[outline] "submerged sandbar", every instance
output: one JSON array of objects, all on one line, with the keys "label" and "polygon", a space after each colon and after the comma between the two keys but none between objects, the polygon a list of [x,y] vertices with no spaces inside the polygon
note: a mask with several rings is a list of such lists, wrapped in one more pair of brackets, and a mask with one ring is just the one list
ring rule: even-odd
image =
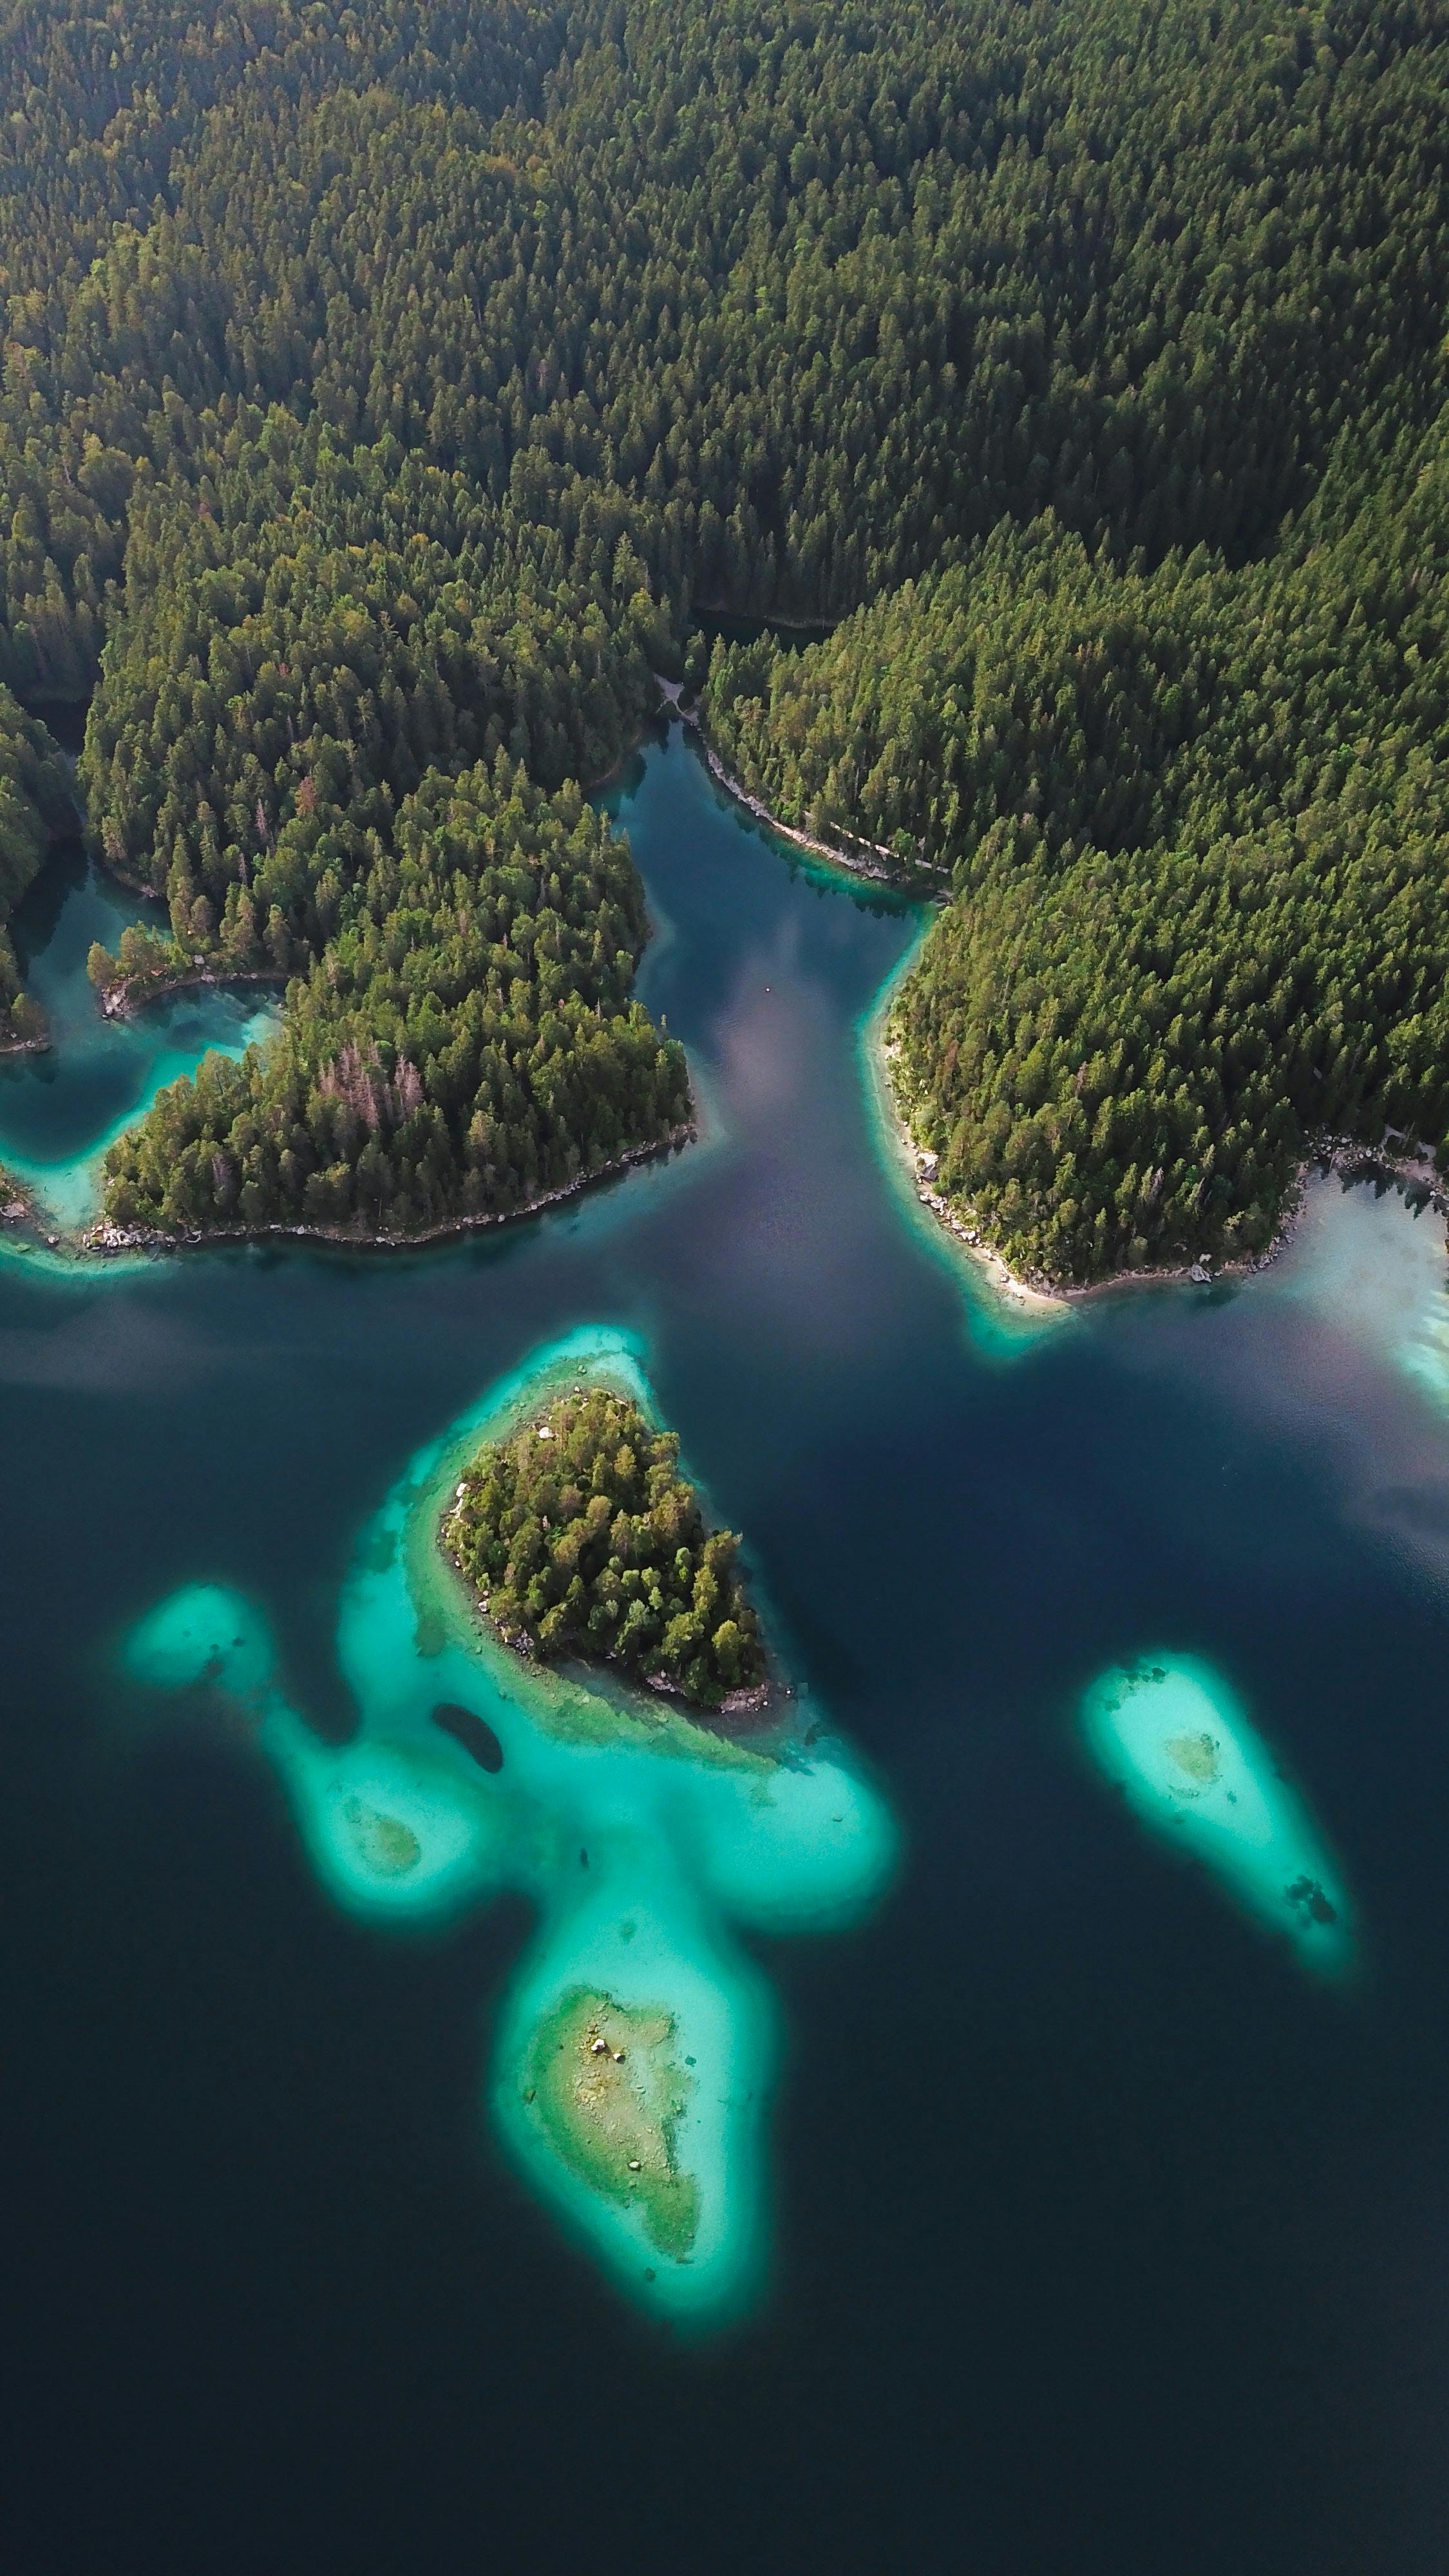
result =
[{"label": "submerged sandbar", "polygon": [[1121,1787],[1139,1820],[1203,1862],[1260,1922],[1288,1936],[1300,1956],[1325,1971],[1342,1972],[1352,1956],[1347,1897],[1332,1855],[1235,1694],[1213,1667],[1193,1657],[1162,1653],[1104,1671],[1086,1692],[1081,1711],[1085,1741],[1098,1764]]},{"label": "submerged sandbar", "polygon": [[624,2208],[636,2208],[649,2241],[660,2252],[677,2259],[691,2251],[699,2227],[699,2189],[695,2178],[678,2164],[676,2138],[695,2080],[677,2060],[677,2024],[667,2006],[624,2006],[609,1994],[578,1986],[538,2023],[527,2061],[528,2080],[521,2097],[546,2129],[555,2152],[587,2186]]}]

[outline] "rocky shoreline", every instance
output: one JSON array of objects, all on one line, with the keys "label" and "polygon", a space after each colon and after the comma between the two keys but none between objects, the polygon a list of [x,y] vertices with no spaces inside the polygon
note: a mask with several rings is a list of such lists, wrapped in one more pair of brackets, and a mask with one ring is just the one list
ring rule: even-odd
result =
[{"label": "rocky shoreline", "polygon": [[417,1566],[425,1582],[436,1577],[470,1641],[485,1637],[491,1650],[518,1663],[545,1692],[539,1707],[546,1711],[551,1693],[581,1692],[596,1711],[611,1710],[631,1729],[642,1726],[651,1741],[663,1738],[710,1746],[718,1759],[773,1766],[797,1701],[797,1690],[766,1647],[766,1670],[758,1683],[726,1693],[716,1707],[692,1703],[665,1672],[635,1679],[611,1655],[597,1658],[577,1653],[556,1659],[539,1656],[530,1632],[504,1633],[460,1559],[454,1521],[470,1464],[482,1450],[505,1442],[565,1390],[576,1395],[592,1384],[627,1392],[641,1401],[651,1421],[658,1419],[632,1368],[569,1350],[514,1385],[505,1401],[449,1444],[414,1507],[414,1527],[422,1544]]},{"label": "rocky shoreline", "polygon": [[693,1119],[667,1132],[663,1137],[634,1147],[555,1190],[540,1194],[515,1210],[458,1217],[419,1232],[407,1234],[367,1233],[336,1227],[278,1222],[255,1226],[198,1229],[176,1234],[150,1227],[121,1227],[103,1218],[79,1236],[80,1249],[102,1255],[204,1248],[219,1244],[261,1242],[272,1239],[314,1242],[343,1250],[407,1252],[488,1228],[518,1223],[566,1201],[597,1184],[694,1141],[697,1133]]},{"label": "rocky shoreline", "polygon": [[[1260,1252],[1224,1262],[1210,1255],[1116,1271],[1089,1283],[1062,1283],[1044,1274],[1017,1275],[966,1210],[955,1207],[933,1185],[938,1157],[912,1142],[896,1109],[902,1150],[911,1165],[917,1197],[987,1273],[997,1294],[1013,1303],[1061,1310],[1128,1289],[1187,1284],[1210,1286],[1255,1275],[1271,1267],[1291,1242],[1302,1213],[1309,1173],[1338,1171],[1346,1180],[1377,1180],[1409,1190],[1423,1189],[1436,1213],[1449,1218],[1449,1199],[1431,1165],[1419,1154],[1397,1155],[1348,1138],[1314,1138],[1297,1172],[1271,1242]],[[882,1049],[889,1084],[889,1050]]]},{"label": "rocky shoreline", "polygon": [[[633,1716],[649,1720],[647,1693],[668,1701],[691,1726],[731,1741],[730,1723],[763,1718],[779,1723],[796,1692],[779,1676],[767,1651],[765,1672],[757,1682],[726,1691],[718,1701],[695,1701],[665,1669],[634,1677],[612,1653],[594,1654],[576,1648],[563,1658],[540,1655],[535,1636],[528,1627],[503,1628],[496,1619],[488,1593],[477,1588],[462,1564],[457,1519],[467,1482],[458,1481],[434,1521],[438,1554],[456,1584],[470,1616],[484,1628],[497,1647],[532,1669],[582,1677],[585,1687],[596,1689],[602,1679],[621,1697]],[[537,1412],[540,1391],[528,1388],[480,1447],[494,1447],[512,1437],[523,1417]],[[579,1392],[584,1381],[574,1380],[572,1392]]]},{"label": "rocky shoreline", "polygon": [[711,774],[730,796],[779,837],[859,878],[908,893],[916,879],[928,877],[944,887],[949,871],[919,854],[906,862],[883,845],[861,840],[848,846],[828,842],[781,821],[731,773],[709,740],[697,707],[684,708],[676,684],[671,684],[674,694],[665,693],[683,722],[696,732]]},{"label": "rocky shoreline", "polygon": [[[1321,1136],[1311,1139],[1271,1243],[1260,1253],[1221,1263],[1209,1255],[1118,1271],[1089,1283],[1063,1283],[1043,1273],[1016,1274],[969,1209],[955,1207],[934,1185],[937,1156],[913,1142],[891,1071],[898,1049],[885,1039],[883,1026],[874,1039],[890,1117],[917,1197],[987,1275],[995,1294],[1014,1304],[1059,1310],[1127,1288],[1190,1283],[1201,1285],[1256,1274],[1272,1264],[1291,1240],[1301,1212],[1309,1172],[1318,1169],[1424,1190],[1436,1213],[1449,1219],[1449,1190],[1428,1156],[1399,1138],[1406,1150],[1395,1152],[1387,1139],[1376,1148],[1351,1138]],[[824,842],[781,822],[727,770],[705,733],[698,709],[683,707],[679,685],[659,682],[669,706],[697,732],[711,773],[729,794],[779,836],[857,875],[901,888],[908,873],[880,844],[860,843],[853,850]],[[948,872],[919,857],[914,869],[944,878]]]},{"label": "rocky shoreline", "polygon": [[[1015,1273],[970,1207],[954,1204],[935,1186],[937,1156],[913,1140],[893,1075],[898,1048],[885,1037],[884,1014],[872,1037],[886,1108],[915,1196],[987,1277],[994,1292],[1009,1304],[1059,1310],[1130,1287],[1213,1282],[1252,1275],[1274,1262],[1295,1233],[1310,1170],[1330,1170],[1422,1191],[1438,1215],[1449,1216],[1449,1197],[1430,1157],[1390,1129],[1377,1147],[1346,1137],[1311,1138],[1271,1243],[1260,1253],[1221,1263],[1206,1255],[1118,1271],[1088,1283],[1060,1282],[1043,1273]],[[528,1218],[697,1138],[693,1117],[659,1139],[629,1149],[600,1168],[507,1212],[459,1216],[414,1234],[363,1233],[351,1228],[284,1222],[171,1232],[158,1227],[121,1227],[104,1217],[70,1240],[67,1248],[102,1256],[198,1249],[211,1245],[289,1240],[359,1251],[406,1252]],[[698,705],[684,705],[682,683],[654,674],[664,708],[695,732],[711,774],[729,796],[776,835],[855,878],[906,893],[924,875],[943,881],[948,871],[918,855],[910,862],[873,842],[831,843],[781,821],[732,774],[707,737]],[[246,986],[283,988],[288,979],[273,969],[225,971],[197,961],[191,971],[145,987],[121,980],[96,996],[102,1016],[117,1020],[186,990]],[[0,1223],[40,1223],[34,1203],[0,1172]],[[0,1047],[6,1058],[48,1051],[50,1038],[45,1034]],[[747,1694],[751,1710],[769,1703]]]},{"label": "rocky shoreline", "polygon": [[689,1724],[706,1732],[717,1732],[722,1721],[762,1718],[780,1719],[795,1693],[771,1674],[755,1685],[726,1693],[718,1703],[696,1703],[662,1670],[635,1682],[610,1655],[594,1659],[578,1654],[553,1663],[539,1655],[533,1635],[527,1631],[505,1632],[495,1621],[487,1595],[475,1590],[456,1551],[452,1517],[456,1505],[450,1504],[438,1522],[438,1547],[456,1579],[469,1610],[500,1649],[530,1667],[606,1677],[621,1694],[634,1703],[632,1714],[643,1717],[647,1711],[646,1691],[673,1703]]},{"label": "rocky shoreline", "polygon": [[275,970],[214,970],[202,967],[140,987],[134,979],[125,979],[98,991],[100,1015],[109,1020],[127,1019],[144,1009],[191,989],[228,989],[241,986],[284,988],[290,978]]}]

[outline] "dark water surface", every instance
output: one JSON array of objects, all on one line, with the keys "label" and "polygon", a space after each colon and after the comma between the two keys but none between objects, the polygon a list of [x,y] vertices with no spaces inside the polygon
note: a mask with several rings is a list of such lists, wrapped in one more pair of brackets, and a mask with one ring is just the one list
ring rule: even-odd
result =
[{"label": "dark water surface", "polygon": [[[1318,1192],[1291,1260],[1242,1291],[1121,1298],[1035,1340],[1001,1346],[881,1161],[857,1064],[857,1024],[915,934],[911,918],[797,868],[721,802],[679,734],[638,760],[618,795],[660,925],[644,988],[697,1066],[710,1132],[691,1153],[499,1238],[406,1260],[235,1250],[99,1279],[0,1266],[4,1456],[6,2567],[156,2575],[562,2564],[645,2571],[967,2569],[975,2576],[1426,2576],[1449,2565],[1449,1732],[1444,1719],[1449,1490],[1442,1252],[1396,1201]],[[755,1945],[784,2008],[771,2289],[753,2321],[693,2344],[624,2305],[521,2186],[479,2113],[489,2032],[526,1924],[514,1905],[405,1941],[345,1919],[315,1885],[270,1777],[234,1737],[136,1711],[112,1678],[118,1637],[159,1596],[189,1579],[232,1583],[268,1606],[305,1704],[346,1727],[329,1641],[353,1539],[411,1452],[535,1344],[594,1322],[642,1335],[657,1396],[720,1505],[748,1534],[803,1669],[873,1769],[905,1835],[899,1884],[870,1922],[846,1936]],[[1224,1674],[1306,1798],[1354,1896],[1363,1967],[1348,1985],[1317,1981],[1135,1822],[1081,1753],[1074,1709],[1101,1667],[1147,1647],[1203,1656]]]}]

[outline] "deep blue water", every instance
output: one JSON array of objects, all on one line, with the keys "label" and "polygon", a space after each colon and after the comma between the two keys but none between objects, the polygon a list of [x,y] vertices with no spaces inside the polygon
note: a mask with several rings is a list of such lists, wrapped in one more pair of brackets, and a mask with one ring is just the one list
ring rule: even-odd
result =
[{"label": "deep blue water", "polygon": [[[563,2563],[643,2571],[969,2569],[972,2576],[1438,2576],[1449,2561],[1449,1879],[1448,1424],[1435,1377],[1444,1259],[1398,1202],[1318,1191],[1294,1255],[1241,1290],[1119,1297],[1004,1351],[883,1165],[857,1063],[857,1024],[915,934],[910,916],[802,870],[721,801],[678,732],[635,762],[617,795],[660,925],[643,988],[697,1066],[709,1132],[691,1152],[500,1237],[407,1259],[233,1250],[97,1279],[0,1266],[8,1930],[4,1945],[8,2568],[169,2575]],[[334,1730],[348,1723],[329,1648],[352,1541],[413,1449],[537,1343],[597,1321],[640,1333],[662,1409],[763,1569],[798,1663],[873,1769],[906,1838],[895,1893],[849,1935],[756,1945],[784,2008],[770,2293],[748,2324],[691,2345],[624,2305],[515,2179],[479,2113],[489,2030],[526,1926],[509,1906],[403,1943],[343,1918],[314,1884],[269,1777],[239,1741],[136,1709],[114,1680],[116,1641],[149,1602],[190,1578],[234,1583],[271,1609],[300,1696]],[[1076,1701],[1103,1665],[1162,1645],[1214,1662],[1305,1794],[1354,1894],[1364,1964],[1348,1987],[1317,1982],[1135,1823],[1078,1749]]]}]

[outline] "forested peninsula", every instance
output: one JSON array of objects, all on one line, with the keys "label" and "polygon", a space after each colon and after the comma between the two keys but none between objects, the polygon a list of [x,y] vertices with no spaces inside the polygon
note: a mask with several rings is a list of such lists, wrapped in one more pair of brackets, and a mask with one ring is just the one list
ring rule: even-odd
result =
[{"label": "forested peninsula", "polygon": [[[792,829],[936,871],[949,892],[894,1007],[892,1066],[902,1112],[943,1197],[1018,1269],[1058,1283],[1266,1247],[1318,1139],[1444,1147],[1449,511],[1449,23],[1434,2],[1190,0],[675,0],[381,0],[373,7],[0,0],[0,912],[34,873],[64,785],[44,707],[88,704],[80,780],[98,855],[170,914],[92,966],[112,1008],[199,978],[274,978],[285,999],[277,1037],[168,1091],[108,1158],[108,1221],[159,1239],[288,1225],[393,1241],[517,1212],[688,1130],[683,1054],[632,997],[647,922],[630,854],[584,801],[657,704],[654,671],[691,683],[717,756]],[[758,641],[705,648],[697,619],[723,608],[768,622]],[[28,1028],[8,949],[0,946],[0,1046]]]}]

